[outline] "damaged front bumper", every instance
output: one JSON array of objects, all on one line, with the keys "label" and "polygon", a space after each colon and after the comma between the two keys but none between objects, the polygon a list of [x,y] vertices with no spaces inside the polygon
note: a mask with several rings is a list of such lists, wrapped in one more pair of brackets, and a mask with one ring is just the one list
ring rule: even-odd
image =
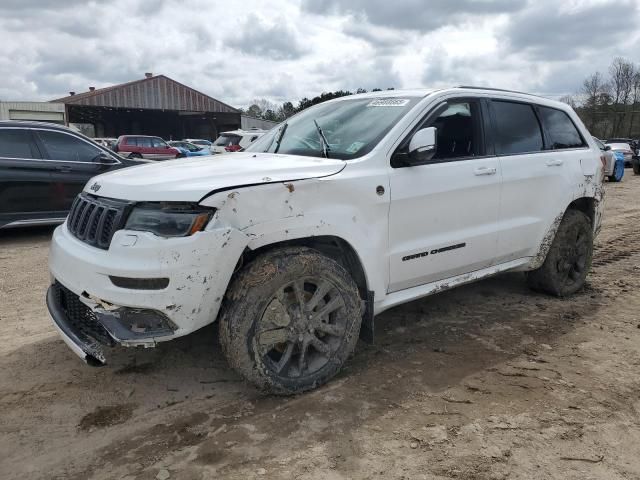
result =
[{"label": "damaged front bumper", "polygon": [[49,262],[52,284],[47,295],[47,302],[54,324],[73,351],[90,364],[105,364],[103,347],[116,345],[153,347],[158,343],[185,335],[215,321],[224,293],[246,241],[243,233],[227,228],[213,228],[190,237],[165,239],[146,232],[117,231],[108,250],[102,250],[83,243],[76,239],[63,224],[54,233],[50,249]]},{"label": "damaged front bumper", "polygon": [[138,345],[150,346],[155,344],[155,338],[172,336],[177,328],[170,320],[160,313],[152,310],[134,309],[122,307],[107,310],[92,304],[91,300],[75,294],[56,280],[47,291],[46,301],[50,316],[55,326],[69,347],[89,365],[100,366],[106,364],[105,347],[112,347],[117,344],[133,346]]},{"label": "damaged front bumper", "polygon": [[46,302],[50,317],[55,327],[67,345],[74,353],[88,364],[92,366],[102,366],[107,362],[101,345],[96,339],[92,338],[75,325],[66,312],[60,300],[60,291],[56,285],[51,285],[47,291]]}]

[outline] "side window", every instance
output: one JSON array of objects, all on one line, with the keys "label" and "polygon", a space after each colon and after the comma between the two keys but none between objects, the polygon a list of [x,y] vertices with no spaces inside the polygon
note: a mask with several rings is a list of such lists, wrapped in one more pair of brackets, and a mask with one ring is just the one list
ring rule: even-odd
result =
[{"label": "side window", "polygon": [[0,157],[22,159],[39,159],[40,157],[29,130],[11,129],[0,129]]},{"label": "side window", "polygon": [[136,137],[127,137],[124,144],[132,146],[137,146],[137,141]]},{"label": "side window", "polygon": [[496,153],[498,155],[504,155],[519,154],[537,152],[543,150],[543,139],[540,126],[536,115],[531,105],[504,101],[497,101],[495,100],[491,102],[495,121],[495,130],[494,134]]},{"label": "side window", "polygon": [[445,111],[441,114],[429,125],[437,128],[437,150],[433,160],[441,160],[470,157],[481,155],[481,143],[482,131],[480,126],[481,120],[478,102],[469,102],[451,103]]},{"label": "side window", "polygon": [[39,130],[37,134],[44,145],[49,159],[54,160],[81,162],[92,162],[103,153],[100,149],[80,139],[68,134],[54,131],[43,130]]},{"label": "side window", "polygon": [[570,117],[563,111],[547,107],[538,107],[541,115],[541,119],[549,136],[550,143],[549,148],[554,149],[562,149],[579,148],[585,146],[585,143]]},{"label": "side window", "polygon": [[146,148],[151,148],[152,145],[151,138],[147,137],[138,137],[137,140],[137,144],[139,147]]},{"label": "side window", "polygon": [[156,138],[158,137],[152,139],[152,144],[153,148],[166,148],[167,146],[166,142],[160,138]]}]

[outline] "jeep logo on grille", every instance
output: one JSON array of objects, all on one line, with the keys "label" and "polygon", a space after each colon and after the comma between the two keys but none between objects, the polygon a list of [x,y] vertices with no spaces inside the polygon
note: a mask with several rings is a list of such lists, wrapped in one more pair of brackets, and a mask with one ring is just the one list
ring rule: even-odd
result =
[{"label": "jeep logo on grille", "polygon": [[101,187],[101,185],[99,183],[95,182],[94,184],[90,186],[90,190],[94,191],[92,192],[97,192]]}]

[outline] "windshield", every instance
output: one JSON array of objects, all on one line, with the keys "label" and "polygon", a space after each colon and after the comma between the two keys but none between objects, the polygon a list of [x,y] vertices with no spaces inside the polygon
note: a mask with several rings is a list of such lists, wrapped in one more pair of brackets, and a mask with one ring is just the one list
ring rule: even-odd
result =
[{"label": "windshield", "polygon": [[[275,152],[283,154],[320,157],[327,155],[331,158],[347,160],[359,157],[371,151],[396,123],[403,116],[418,102],[421,98],[385,97],[383,98],[357,98],[321,104],[307,109],[291,118],[284,124],[271,130],[245,150],[253,152]],[[286,124],[286,130],[282,130]]]}]

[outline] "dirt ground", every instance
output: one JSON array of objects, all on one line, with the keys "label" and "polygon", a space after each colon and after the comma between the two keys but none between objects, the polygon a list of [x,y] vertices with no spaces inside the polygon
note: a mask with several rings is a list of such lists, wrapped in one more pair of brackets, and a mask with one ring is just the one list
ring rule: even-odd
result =
[{"label": "dirt ground", "polygon": [[508,274],[392,309],[377,318],[377,345],[360,345],[354,358],[336,379],[318,391],[292,398],[263,397],[241,381],[226,365],[218,348],[216,328],[207,328],[183,339],[148,350],[117,350],[109,366],[97,369],[85,366],[56,335],[45,312],[44,295],[48,282],[46,263],[51,229],[0,232],[0,478],[5,479],[206,479],[220,478],[347,479],[640,479],[640,249],[640,179],[628,172],[622,184],[607,184],[606,214],[587,288],[573,298],[561,300],[528,291],[522,274]]}]

